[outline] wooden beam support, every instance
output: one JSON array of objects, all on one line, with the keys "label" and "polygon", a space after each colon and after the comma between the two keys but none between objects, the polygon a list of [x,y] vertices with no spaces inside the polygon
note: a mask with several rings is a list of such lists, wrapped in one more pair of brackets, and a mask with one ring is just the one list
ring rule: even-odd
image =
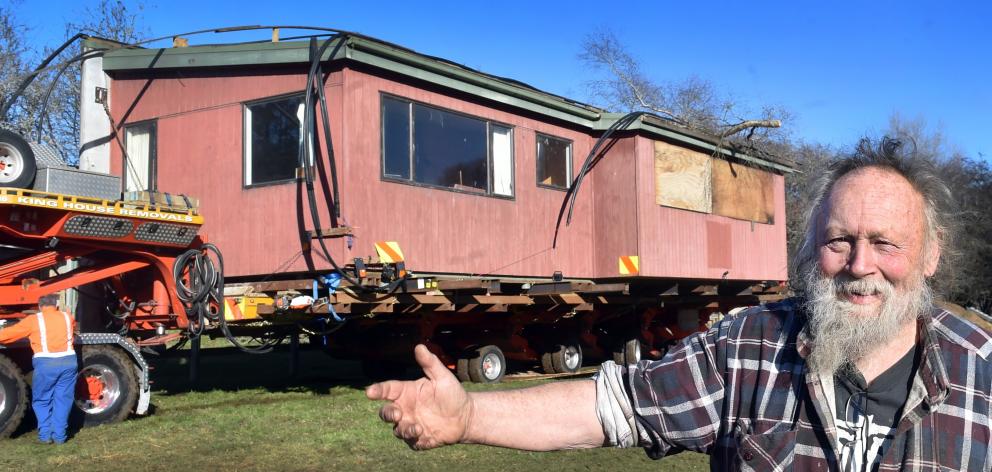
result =
[{"label": "wooden beam support", "polygon": [[353,236],[352,227],[348,226],[342,226],[338,227],[321,229],[317,231],[307,231],[307,234],[310,239],[325,238],[336,238],[348,236]]},{"label": "wooden beam support", "polygon": [[490,294],[501,292],[501,283],[497,280],[478,279],[456,280],[451,280],[439,279],[437,282],[437,289],[442,291],[455,290],[479,290],[484,291]]}]

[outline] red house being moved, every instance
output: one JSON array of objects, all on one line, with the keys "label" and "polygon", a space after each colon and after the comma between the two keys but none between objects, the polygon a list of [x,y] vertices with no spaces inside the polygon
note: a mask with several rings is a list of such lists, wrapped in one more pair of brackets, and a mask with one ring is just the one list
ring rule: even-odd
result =
[{"label": "red house being moved", "polygon": [[[327,107],[313,106],[318,144],[312,147],[320,228],[311,216],[299,158],[307,121],[307,80],[312,61],[309,42],[268,42],[147,49],[117,49],[84,64],[84,93],[105,94],[109,117],[98,100],[83,100],[83,142],[94,139],[81,158],[80,169],[121,175],[124,191],[153,190],[196,196],[205,222],[201,232],[224,251],[226,278],[241,285],[309,278],[332,270],[312,236],[325,228],[347,228],[324,241],[336,262],[375,261],[374,242],[393,241],[402,249],[407,269],[445,281],[500,281],[514,295],[545,287],[559,271],[572,294],[582,284],[623,283],[623,293],[643,296],[618,313],[633,314],[633,330],[613,328],[612,346],[604,346],[589,334],[601,328],[599,321],[582,323],[582,311],[604,312],[599,300],[572,303],[542,327],[508,323],[508,316],[533,317],[534,311],[495,301],[483,308],[498,324],[442,320],[477,308],[471,303],[409,309],[441,320],[391,324],[388,330],[369,325],[335,342],[336,348],[357,350],[364,359],[382,358],[425,340],[448,354],[452,365],[471,358],[460,353],[492,343],[512,358],[533,359],[558,349],[564,339],[590,353],[607,352],[632,340],[657,345],[706,321],[711,312],[758,300],[757,293],[787,279],[784,174],[792,170],[787,160],[751,153],[645,114],[608,140],[576,195],[571,225],[556,226],[572,185],[595,142],[622,116],[368,37],[342,34],[331,37],[321,57],[319,81]],[[556,331],[566,324],[575,325],[551,343],[535,342],[527,333]],[[368,312],[397,315],[402,309],[378,305]],[[373,342],[406,332],[411,342]],[[108,138],[112,130],[122,137],[126,154]],[[458,331],[475,333],[472,339],[449,337]]]}]

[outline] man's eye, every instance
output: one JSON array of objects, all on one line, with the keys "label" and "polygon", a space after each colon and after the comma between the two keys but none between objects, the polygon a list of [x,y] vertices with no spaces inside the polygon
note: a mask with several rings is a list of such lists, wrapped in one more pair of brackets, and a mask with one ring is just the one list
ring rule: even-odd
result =
[{"label": "man's eye", "polygon": [[882,250],[887,250],[885,251],[897,249],[897,246],[893,243],[888,241],[880,240],[881,241],[876,241],[875,244],[877,246]]},{"label": "man's eye", "polygon": [[848,242],[845,238],[837,237],[839,238],[834,238],[827,241],[827,246],[835,250],[839,249],[843,249],[848,246]]}]

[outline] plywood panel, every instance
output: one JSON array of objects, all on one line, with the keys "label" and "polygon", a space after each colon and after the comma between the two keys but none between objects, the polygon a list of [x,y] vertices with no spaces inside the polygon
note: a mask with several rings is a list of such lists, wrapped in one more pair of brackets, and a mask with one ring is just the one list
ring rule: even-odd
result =
[{"label": "plywood panel", "polygon": [[775,202],[773,190],[772,174],[767,172],[720,159],[712,159],[712,178],[713,206],[712,210],[714,214],[733,218],[770,224],[774,223],[775,209]]},{"label": "plywood panel", "polygon": [[712,207],[711,200],[711,158],[704,154],[675,146],[659,141],[654,141],[654,151],[655,191],[657,204],[677,208],[707,213],[711,212]]},{"label": "plywood panel", "polygon": [[781,175],[771,175],[771,182],[775,215],[773,224],[760,224],[713,214],[706,214],[658,205],[654,197],[654,142],[647,137],[638,137],[637,156],[638,168],[646,170],[637,175],[638,186],[641,190],[637,200],[638,235],[641,261],[641,277],[681,277],[720,280],[784,280],[787,275],[785,224],[784,179]]}]

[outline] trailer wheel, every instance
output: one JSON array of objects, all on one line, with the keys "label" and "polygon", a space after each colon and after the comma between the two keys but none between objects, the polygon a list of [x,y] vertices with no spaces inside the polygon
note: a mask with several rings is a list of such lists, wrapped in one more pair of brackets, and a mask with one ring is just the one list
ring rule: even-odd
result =
[{"label": "trailer wheel", "polygon": [[0,128],[0,187],[30,188],[35,178],[36,166],[35,156],[27,141],[17,134]]},{"label": "trailer wheel", "polygon": [[635,364],[641,360],[642,356],[642,342],[637,338],[633,338],[628,340],[615,351],[613,353],[613,359],[616,364],[621,365],[630,365]]},{"label": "trailer wheel", "polygon": [[494,345],[489,345],[479,348],[476,352],[476,356],[468,361],[470,380],[479,383],[497,383],[502,379],[506,372],[506,359],[500,348]]},{"label": "trailer wheel", "polygon": [[469,373],[469,365],[470,359],[466,358],[459,358],[456,362],[456,367],[455,372],[456,376],[460,382],[467,382],[471,381],[471,377]]},{"label": "trailer wheel", "polygon": [[582,367],[583,359],[581,346],[576,342],[569,342],[557,346],[557,350],[551,353],[552,366],[555,373],[575,373]]},{"label": "trailer wheel", "polygon": [[27,388],[23,373],[14,362],[5,356],[0,355],[0,438],[9,437],[21,423],[27,409],[28,401]]},{"label": "trailer wheel", "polygon": [[127,418],[136,406],[139,387],[135,368],[130,358],[122,351],[112,346],[102,345],[83,346],[80,372],[77,380],[75,405],[83,414],[83,424],[89,426],[117,422]]},{"label": "trailer wheel", "polygon": [[554,352],[547,352],[542,354],[541,359],[541,363],[542,369],[545,374],[552,374],[557,373],[553,363]]}]

